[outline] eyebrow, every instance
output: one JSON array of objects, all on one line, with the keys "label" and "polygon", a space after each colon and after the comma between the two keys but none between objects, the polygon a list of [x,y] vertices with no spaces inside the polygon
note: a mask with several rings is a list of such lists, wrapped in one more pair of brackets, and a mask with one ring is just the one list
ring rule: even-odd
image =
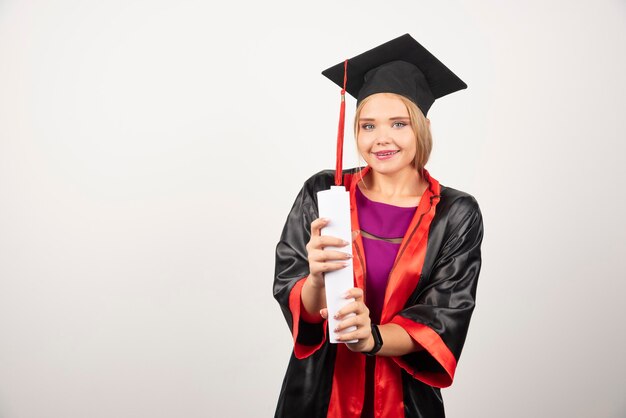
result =
[{"label": "eyebrow", "polygon": [[[410,119],[410,117],[408,116],[395,116],[397,117],[392,117],[387,120],[397,120]],[[373,118],[359,118],[360,121],[375,121],[375,119]]]}]

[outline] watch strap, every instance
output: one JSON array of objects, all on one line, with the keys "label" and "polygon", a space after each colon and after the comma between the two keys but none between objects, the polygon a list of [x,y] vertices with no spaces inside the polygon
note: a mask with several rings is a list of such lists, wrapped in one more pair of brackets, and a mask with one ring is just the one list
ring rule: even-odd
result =
[{"label": "watch strap", "polygon": [[367,352],[362,353],[369,356],[373,356],[375,355],[379,352],[382,347],[383,343],[382,337],[379,330],[378,325],[374,324],[371,325],[372,330],[371,330],[374,341],[374,346],[372,350],[368,352]]}]

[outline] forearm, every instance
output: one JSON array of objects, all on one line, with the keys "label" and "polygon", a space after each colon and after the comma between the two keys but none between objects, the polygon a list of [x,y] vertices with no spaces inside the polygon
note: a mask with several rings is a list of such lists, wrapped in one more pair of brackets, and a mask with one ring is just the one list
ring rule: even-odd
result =
[{"label": "forearm", "polygon": [[320,316],[320,310],[326,307],[325,288],[317,286],[313,284],[310,275],[306,280],[302,288],[301,295],[302,304],[310,317]]},{"label": "forearm", "polygon": [[[424,349],[416,342],[409,335],[400,325],[390,323],[383,325],[379,325],[379,329],[383,341],[383,345],[377,355],[382,356],[400,356]],[[371,337],[366,351],[370,351],[374,346],[374,339]]]}]

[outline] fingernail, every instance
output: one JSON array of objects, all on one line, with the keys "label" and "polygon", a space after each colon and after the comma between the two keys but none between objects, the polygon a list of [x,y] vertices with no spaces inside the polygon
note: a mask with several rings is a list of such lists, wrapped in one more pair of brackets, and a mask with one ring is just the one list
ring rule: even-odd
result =
[{"label": "fingernail", "polygon": [[330,220],[327,218],[320,218],[322,222],[327,222]]},{"label": "fingernail", "polygon": [[344,240],[342,240],[342,244],[345,246],[346,246],[350,243]]}]

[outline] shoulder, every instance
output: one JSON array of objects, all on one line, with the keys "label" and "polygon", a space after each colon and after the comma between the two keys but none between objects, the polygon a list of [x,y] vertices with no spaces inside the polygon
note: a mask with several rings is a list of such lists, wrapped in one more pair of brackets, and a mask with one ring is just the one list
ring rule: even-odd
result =
[{"label": "shoulder", "polygon": [[314,174],[307,179],[304,183],[304,189],[310,191],[314,191],[314,192],[328,188],[334,183],[334,170],[326,169],[328,170],[322,170]]},{"label": "shoulder", "polygon": [[441,197],[439,205],[459,211],[480,211],[477,199],[472,195],[468,193],[448,186],[440,185],[440,197]]},{"label": "shoulder", "polygon": [[482,215],[478,201],[474,196],[468,193],[448,186],[440,185],[440,200],[436,208],[436,213],[438,217],[445,220],[449,230],[454,230],[459,228],[464,224],[468,226],[477,223],[482,224]]}]

